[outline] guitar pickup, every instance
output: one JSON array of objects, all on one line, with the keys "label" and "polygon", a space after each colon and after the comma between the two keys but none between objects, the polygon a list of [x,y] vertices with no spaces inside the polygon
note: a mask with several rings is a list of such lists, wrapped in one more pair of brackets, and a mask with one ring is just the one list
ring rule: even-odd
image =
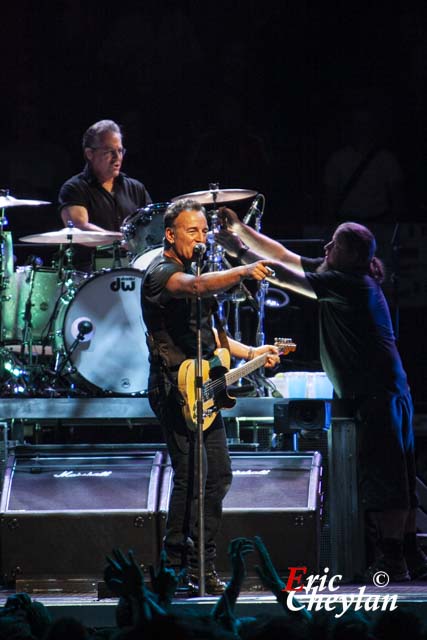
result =
[{"label": "guitar pickup", "polygon": [[208,417],[214,413],[218,412],[219,410],[219,408],[218,407],[214,405],[215,406],[210,407],[205,411],[203,412],[203,416],[206,417]]}]

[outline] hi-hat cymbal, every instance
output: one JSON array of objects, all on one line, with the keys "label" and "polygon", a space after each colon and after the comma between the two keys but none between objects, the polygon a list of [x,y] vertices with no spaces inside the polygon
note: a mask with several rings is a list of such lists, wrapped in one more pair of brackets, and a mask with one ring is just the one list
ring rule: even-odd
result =
[{"label": "hi-hat cymbal", "polygon": [[86,231],[73,227],[69,228],[67,227],[60,230],[27,236],[19,238],[21,241],[40,244],[63,244],[71,242],[76,244],[87,245],[101,245],[113,243],[121,240],[123,236],[120,232],[106,231]]},{"label": "hi-hat cymbal", "polygon": [[182,199],[192,199],[197,201],[201,204],[209,204],[233,202],[244,199],[254,197],[257,195],[258,191],[243,189],[222,189],[218,190],[199,191],[181,195],[171,199],[172,203]]},{"label": "hi-hat cymbal", "polygon": [[36,200],[30,199],[18,199],[8,195],[6,196],[0,196],[0,208],[6,208],[22,206],[37,206],[51,204],[51,202],[47,201]]}]

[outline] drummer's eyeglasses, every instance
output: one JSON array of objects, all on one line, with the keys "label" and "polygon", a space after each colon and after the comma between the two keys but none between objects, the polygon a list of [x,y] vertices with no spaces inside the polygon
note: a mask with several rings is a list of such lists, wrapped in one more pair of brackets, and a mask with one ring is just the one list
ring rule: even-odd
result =
[{"label": "drummer's eyeglasses", "polygon": [[110,156],[112,157],[119,156],[124,157],[126,153],[126,148],[120,148],[116,149],[97,147],[90,147],[94,150],[99,150],[104,157]]}]

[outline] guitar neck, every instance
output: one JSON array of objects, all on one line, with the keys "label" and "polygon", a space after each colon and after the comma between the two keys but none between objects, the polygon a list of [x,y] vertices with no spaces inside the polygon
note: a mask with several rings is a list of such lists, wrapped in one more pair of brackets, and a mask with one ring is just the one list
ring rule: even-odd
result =
[{"label": "guitar neck", "polygon": [[226,386],[229,386],[236,382],[241,378],[246,376],[257,369],[263,366],[267,360],[268,354],[263,354],[251,360],[250,360],[244,364],[227,372],[224,376],[225,378]]}]

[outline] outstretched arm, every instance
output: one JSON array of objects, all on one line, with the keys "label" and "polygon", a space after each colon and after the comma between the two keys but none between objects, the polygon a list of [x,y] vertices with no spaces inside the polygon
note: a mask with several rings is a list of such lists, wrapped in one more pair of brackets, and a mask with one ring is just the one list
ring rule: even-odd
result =
[{"label": "outstretched arm", "polygon": [[[259,536],[254,536],[254,543],[260,559],[260,565],[254,567],[264,586],[271,590],[277,600],[288,613],[298,616],[307,621],[311,620],[311,614],[296,598],[288,593],[285,589],[286,585],[280,577],[262,540]],[[292,597],[292,608],[289,608],[288,597]]]},{"label": "outstretched arm", "polygon": [[212,616],[216,619],[221,620],[228,629],[236,632],[237,626],[237,622],[234,615],[234,608],[246,575],[246,569],[244,559],[246,555],[254,550],[254,545],[252,540],[243,537],[231,540],[228,551],[231,562],[232,574],[224,592],[217,602],[212,612]]},{"label": "outstretched arm", "polygon": [[129,551],[126,558],[120,549],[113,549],[112,553],[112,557],[108,556],[106,557],[108,564],[104,572],[104,578],[107,585],[113,593],[119,597],[122,596],[128,598],[131,604],[134,627],[140,627],[152,620],[153,616],[158,615],[165,615],[165,611],[155,603],[152,595],[145,586],[143,573],[134,558],[132,551]]},{"label": "outstretched arm", "polygon": [[[316,295],[305,275],[300,256],[287,252],[283,259],[268,261],[268,267],[273,270],[274,275],[268,274],[266,279],[274,285],[288,289],[308,297],[316,299]],[[218,233],[218,240],[230,255],[238,258],[245,263],[251,263],[260,260],[260,256],[254,250],[247,247],[242,240],[240,234],[231,233],[228,231],[222,231]],[[296,256],[295,260],[289,258],[289,255]],[[266,236],[262,236],[268,241],[271,241]],[[277,244],[274,240],[270,242]]]},{"label": "outstretched arm", "polygon": [[197,276],[181,272],[175,272],[168,280],[166,284],[166,289],[172,296],[177,298],[190,297],[208,297],[214,294],[223,292],[238,284],[245,279],[251,279],[259,281],[265,279],[269,272],[267,260],[253,261],[223,271],[208,272]]},{"label": "outstretched arm", "polygon": [[[236,234],[242,241],[242,246],[246,245],[254,254],[263,258],[280,261],[296,271],[304,272],[301,263],[301,257],[297,254],[285,248],[282,244],[263,234],[262,234],[240,220],[235,212],[229,208],[223,207],[219,213],[222,224],[223,230]],[[222,231],[218,235],[218,240],[222,245]]]},{"label": "outstretched arm", "polygon": [[151,583],[153,590],[158,596],[158,600],[160,605],[166,608],[171,604],[178,582],[178,577],[173,569],[166,565],[166,560],[167,558],[166,553],[163,549],[160,555],[159,565],[156,571],[150,564],[149,571],[150,571]]}]

